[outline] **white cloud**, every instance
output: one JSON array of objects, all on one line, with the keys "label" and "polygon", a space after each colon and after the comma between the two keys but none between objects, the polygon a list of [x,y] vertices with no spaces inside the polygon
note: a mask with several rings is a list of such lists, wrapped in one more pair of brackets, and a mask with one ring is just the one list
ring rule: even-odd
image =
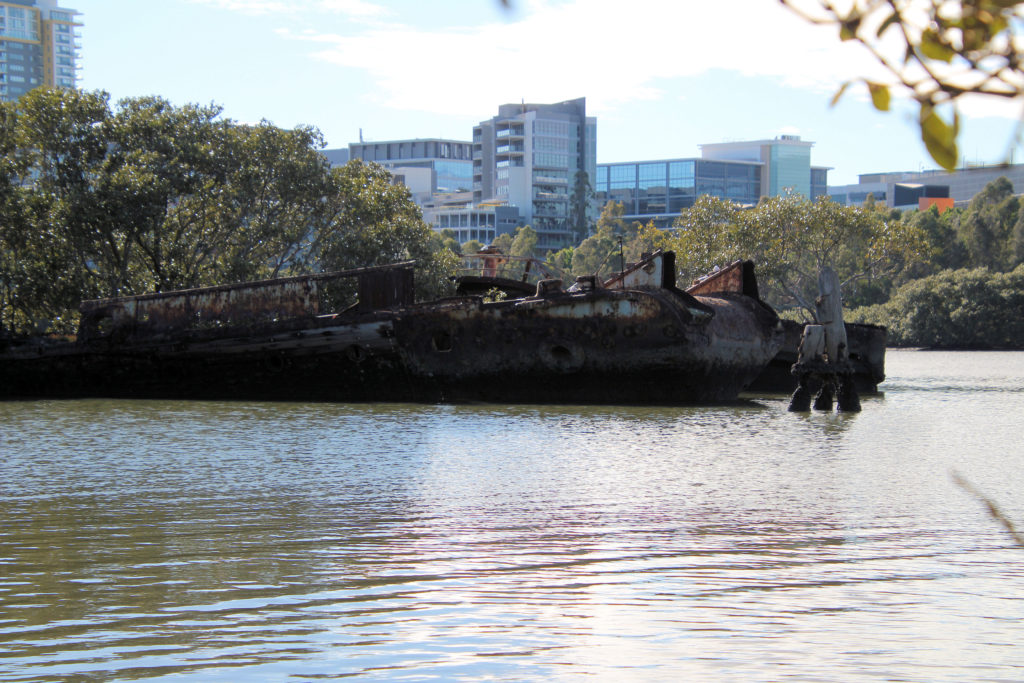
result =
[{"label": "white cloud", "polygon": [[288,11],[290,3],[276,0],[187,0],[194,4],[201,4],[212,5],[221,9],[255,15],[278,13]]},{"label": "white cloud", "polygon": [[380,5],[362,0],[319,0],[319,5],[322,9],[347,15],[353,17],[363,17],[368,18],[390,16],[392,12]]},{"label": "white cloud", "polygon": [[235,11],[251,15],[286,14],[298,16],[304,13],[326,12],[345,15],[355,19],[368,19],[388,16],[392,12],[381,5],[365,0],[293,0],[289,2],[280,0],[187,0],[192,3],[210,5],[229,11]]},{"label": "white cloud", "polygon": [[827,98],[844,79],[874,72],[873,62],[864,51],[838,41],[834,31],[810,25],[776,3],[763,0],[731,0],[727,3],[664,2],[660,0],[572,0],[560,2],[533,0],[518,7],[517,20],[473,27],[453,25],[445,28],[421,29],[395,24],[379,24],[354,35],[307,33],[290,35],[322,45],[312,56],[334,65],[368,72],[379,85],[372,97],[385,106],[451,115],[480,110],[480,101],[488,102],[488,110],[498,103],[521,98],[541,102],[588,96],[588,109],[598,115],[624,103],[661,99],[670,79],[700,75],[711,69],[731,70],[748,76],[770,78],[785,86],[818,90]]}]

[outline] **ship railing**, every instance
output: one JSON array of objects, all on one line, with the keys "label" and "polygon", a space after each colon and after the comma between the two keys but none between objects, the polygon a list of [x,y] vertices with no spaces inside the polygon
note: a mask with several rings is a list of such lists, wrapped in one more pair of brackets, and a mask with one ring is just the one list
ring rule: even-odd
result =
[{"label": "ship railing", "polygon": [[346,310],[365,312],[411,304],[413,300],[413,260],[389,265],[232,284],[114,298],[84,301],[80,306],[81,318],[78,339],[87,342],[99,339],[119,341],[147,338],[172,338],[176,335],[205,332],[248,331],[290,320],[309,319]]}]

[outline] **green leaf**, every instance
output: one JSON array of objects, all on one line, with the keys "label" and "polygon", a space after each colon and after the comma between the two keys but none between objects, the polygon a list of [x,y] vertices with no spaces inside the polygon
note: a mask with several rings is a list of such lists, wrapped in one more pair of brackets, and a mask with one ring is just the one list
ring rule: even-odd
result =
[{"label": "green leaf", "polygon": [[943,43],[937,32],[933,29],[927,29],[921,34],[920,47],[921,53],[927,58],[950,63],[955,53],[952,48]]},{"label": "green leaf", "polygon": [[889,111],[891,98],[888,86],[881,84],[870,82],[867,83],[874,107],[880,111]]},{"label": "green leaf", "polygon": [[846,17],[840,19],[840,39],[843,41],[849,41],[857,38],[857,32],[861,25],[862,17],[857,8],[852,8]]},{"label": "green leaf", "polygon": [[924,102],[921,107],[920,118],[920,125],[922,140],[932,158],[947,171],[955,169],[959,156],[956,141],[958,130],[958,116],[954,113],[954,122],[951,126],[941,119],[930,104]]}]

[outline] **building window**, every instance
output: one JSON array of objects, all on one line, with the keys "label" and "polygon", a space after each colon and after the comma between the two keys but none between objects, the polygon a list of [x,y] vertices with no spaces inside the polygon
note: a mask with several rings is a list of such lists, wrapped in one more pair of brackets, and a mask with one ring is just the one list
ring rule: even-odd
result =
[{"label": "building window", "polygon": [[564,154],[546,153],[539,153],[534,155],[534,166],[545,167],[566,168],[568,165],[568,156]]},{"label": "building window", "polygon": [[610,189],[635,188],[637,183],[636,174],[636,164],[627,164],[625,165],[617,165],[609,167],[609,183]]},{"label": "building window", "polygon": [[638,180],[640,189],[664,188],[666,184],[666,175],[667,169],[665,164],[661,163],[655,164],[640,164],[638,167]]}]

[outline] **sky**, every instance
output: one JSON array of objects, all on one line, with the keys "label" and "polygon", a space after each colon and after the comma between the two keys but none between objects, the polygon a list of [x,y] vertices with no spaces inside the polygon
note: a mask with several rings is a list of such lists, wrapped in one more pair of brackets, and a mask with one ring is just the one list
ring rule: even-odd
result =
[{"label": "sky", "polygon": [[[832,107],[832,97],[846,79],[877,76],[877,66],[862,47],[838,41],[835,30],[810,24],[773,0],[510,0],[510,9],[495,0],[64,0],[59,4],[81,11],[81,88],[109,92],[112,99],[158,94],[176,105],[218,103],[226,117],[243,123],[267,120],[286,129],[305,124],[320,129],[329,148],[346,147],[350,142],[419,138],[472,139],[472,126],[497,114],[498,105],[517,102],[548,103],[586,97],[588,115],[597,117],[597,163],[695,157],[704,143],[770,139],[786,133],[813,142],[812,165],[830,167],[830,185],[856,183],[858,174],[935,168],[919,138],[912,107],[899,101],[889,113],[875,112],[863,87],[853,87]],[[964,164],[999,163],[1015,152],[1012,142],[1021,105],[978,101],[966,107],[960,146]]]}]

